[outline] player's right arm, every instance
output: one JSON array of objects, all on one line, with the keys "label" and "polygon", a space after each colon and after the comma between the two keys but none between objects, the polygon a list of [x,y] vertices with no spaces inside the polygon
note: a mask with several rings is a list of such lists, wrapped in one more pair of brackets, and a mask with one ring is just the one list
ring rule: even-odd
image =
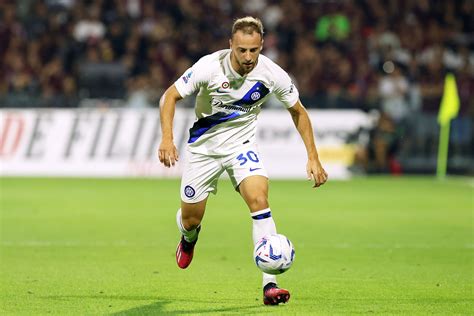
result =
[{"label": "player's right arm", "polygon": [[162,134],[162,139],[160,145],[158,154],[160,162],[164,164],[167,167],[174,166],[178,159],[178,154],[177,149],[173,141],[173,121],[175,112],[176,102],[184,98],[193,94],[208,82],[211,75],[210,68],[213,58],[216,59],[216,55],[207,55],[202,58],[190,68],[185,71],[182,76],[175,81],[175,83],[168,88],[160,100],[160,118]]},{"label": "player's right arm", "polygon": [[174,166],[178,159],[178,152],[173,140],[173,122],[175,111],[176,103],[182,98],[180,94],[174,84],[168,88],[163,95],[160,100],[160,118],[162,137],[158,152],[159,159],[161,163],[168,167]]}]

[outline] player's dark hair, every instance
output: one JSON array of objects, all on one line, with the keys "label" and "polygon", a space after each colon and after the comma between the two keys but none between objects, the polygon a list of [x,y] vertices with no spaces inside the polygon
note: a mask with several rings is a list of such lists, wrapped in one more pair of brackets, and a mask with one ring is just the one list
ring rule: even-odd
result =
[{"label": "player's dark hair", "polygon": [[263,25],[260,19],[249,16],[245,16],[247,17],[240,18],[235,21],[232,28],[232,37],[237,31],[241,31],[246,34],[251,34],[254,32],[256,32],[261,35],[261,36],[263,40],[263,36],[264,32],[263,29]]}]

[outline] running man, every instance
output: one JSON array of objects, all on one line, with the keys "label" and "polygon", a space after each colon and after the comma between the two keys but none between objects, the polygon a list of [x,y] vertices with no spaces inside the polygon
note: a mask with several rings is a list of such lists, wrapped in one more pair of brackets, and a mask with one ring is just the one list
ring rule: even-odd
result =
[{"label": "running man", "polygon": [[[162,138],[158,153],[160,162],[167,167],[173,167],[178,160],[178,152],[173,140],[173,120],[177,101],[197,92],[195,111],[197,119],[191,128],[187,146],[188,153],[187,160],[184,164],[181,185],[181,207],[177,213],[177,224],[182,236],[176,252],[177,265],[184,270],[191,263],[209,193],[216,193],[218,178],[226,170],[234,187],[249,207],[253,223],[253,240],[254,244],[265,235],[277,233],[268,202],[268,176],[256,145],[256,129],[257,117],[263,104],[271,93],[275,94],[289,112],[306,148],[308,160],[306,168],[308,179],[314,180],[314,187],[319,187],[327,181],[328,176],[320,162],[315,144],[312,125],[306,110],[300,101],[298,91],[285,71],[268,58],[260,54],[263,44],[263,27],[259,18],[245,17],[235,21],[229,43],[231,49],[224,49],[203,57],[190,68],[171,86],[165,92],[160,101],[160,114]],[[288,302],[290,296],[289,291],[278,287],[275,275],[263,274],[263,300],[265,305],[275,305]]]}]

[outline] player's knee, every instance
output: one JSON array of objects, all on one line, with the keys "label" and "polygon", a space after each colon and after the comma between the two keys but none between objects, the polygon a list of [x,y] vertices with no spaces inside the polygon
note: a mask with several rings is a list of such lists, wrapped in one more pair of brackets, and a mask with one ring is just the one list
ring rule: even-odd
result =
[{"label": "player's knee", "polygon": [[265,209],[269,207],[268,202],[268,200],[266,196],[262,194],[263,195],[256,195],[251,198],[249,202],[249,208],[253,211],[257,211]]},{"label": "player's knee", "polygon": [[192,217],[183,218],[182,221],[184,229],[188,230],[189,231],[195,229],[199,226],[201,222],[201,218],[190,216]]}]

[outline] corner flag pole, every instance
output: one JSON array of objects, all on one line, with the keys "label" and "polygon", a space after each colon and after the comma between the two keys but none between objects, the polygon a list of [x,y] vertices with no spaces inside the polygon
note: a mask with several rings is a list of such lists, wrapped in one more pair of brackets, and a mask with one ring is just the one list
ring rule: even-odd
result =
[{"label": "corner flag pole", "polygon": [[446,175],[447,167],[448,149],[449,145],[450,125],[450,120],[445,125],[441,125],[440,133],[438,150],[437,167],[437,179],[444,179]]},{"label": "corner flag pole", "polygon": [[437,177],[440,179],[445,179],[448,160],[448,154],[450,130],[450,123],[453,118],[457,117],[459,110],[460,102],[454,75],[452,73],[448,73],[445,78],[444,89],[443,95],[438,116],[438,122],[440,126],[440,133],[437,164]]}]

